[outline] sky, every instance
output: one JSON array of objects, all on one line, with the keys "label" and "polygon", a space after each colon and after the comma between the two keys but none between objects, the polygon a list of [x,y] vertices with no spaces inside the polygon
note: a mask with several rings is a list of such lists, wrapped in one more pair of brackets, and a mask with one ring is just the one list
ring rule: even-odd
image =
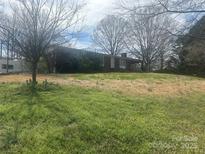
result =
[{"label": "sky", "polygon": [[75,46],[78,48],[88,48],[92,46],[92,40],[91,38],[92,32],[100,20],[102,20],[106,15],[111,14],[113,13],[116,8],[116,1],[118,0],[87,0],[87,3],[85,7],[83,8],[82,13],[85,16],[83,25],[83,29],[81,33]]},{"label": "sky", "polygon": [[[96,27],[100,20],[102,20],[106,15],[115,13],[117,10],[117,6],[119,6],[119,4],[120,0],[87,0],[87,4],[83,10],[83,14],[85,14],[84,27],[82,34],[81,33],[78,41],[75,45],[75,47],[80,48],[87,48],[91,47],[92,49],[92,38],[91,40],[92,33],[95,27]],[[138,3],[139,6],[142,6],[151,2],[155,0],[128,0],[130,5],[132,6],[134,4]],[[185,17],[183,16],[175,15],[174,13],[173,18],[178,21],[179,24],[184,25],[185,21]]]},{"label": "sky", "polygon": [[[85,14],[84,28],[81,36],[85,36],[84,37],[80,37],[76,45],[77,48],[88,48],[93,47],[92,38],[91,40],[92,33],[95,27],[96,27],[100,20],[102,20],[106,15],[113,14],[116,12],[119,5],[120,0],[87,0],[87,4],[83,10],[83,14]],[[138,0],[141,1],[140,4],[152,1],[153,0]],[[133,1],[135,4],[137,0],[128,0],[131,2],[132,1]],[[132,4],[134,3],[129,3]]]},{"label": "sky", "polygon": [[112,13],[116,7],[116,0],[87,0],[87,4],[84,9],[83,11],[85,11],[86,15],[86,21],[85,21],[87,25],[91,26],[95,25],[104,17],[108,14]]},{"label": "sky", "polygon": [[[104,18],[106,15],[111,14],[113,13],[113,9],[114,11],[116,6],[116,1],[120,2],[118,1],[120,0],[83,0],[83,2],[86,1],[86,5],[85,6],[81,11],[84,18],[84,21],[82,25],[82,31],[78,36],[78,38],[77,43],[75,39],[73,44],[74,44],[76,48],[88,48],[92,46],[92,42],[91,38],[92,32],[100,20]],[[13,2],[13,0],[0,0],[4,2],[4,7],[7,8],[6,6],[10,5],[9,4],[9,2]],[[9,9],[4,9],[7,10]]]},{"label": "sky", "polygon": [[[76,38],[74,42],[74,47],[83,49],[86,48],[93,48],[92,37],[91,38],[93,31],[99,22],[101,20],[107,15],[112,14],[117,11],[117,6],[119,6],[119,1],[121,0],[82,0],[83,2],[86,1],[86,3],[85,7],[81,10],[83,12],[81,12],[84,18],[84,21],[82,25],[82,31],[79,33],[77,41],[76,42]],[[140,5],[142,5],[148,2],[148,3],[152,1],[153,0],[128,0],[131,2],[127,4],[133,5],[131,4],[138,2],[139,2]],[[12,0],[1,0],[3,1],[7,3],[9,2],[7,1],[14,1]],[[182,21],[182,19],[179,20]]]}]

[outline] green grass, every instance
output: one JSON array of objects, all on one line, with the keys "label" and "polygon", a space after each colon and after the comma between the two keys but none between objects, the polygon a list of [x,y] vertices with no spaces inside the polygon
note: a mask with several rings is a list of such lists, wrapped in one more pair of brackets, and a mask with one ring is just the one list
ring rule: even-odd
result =
[{"label": "green grass", "polygon": [[[102,80],[107,79],[128,80],[138,80],[136,79],[145,80],[171,80],[171,81],[179,79],[186,80],[202,80],[203,78],[196,77],[192,76],[179,75],[169,74],[149,73],[95,73],[97,74],[93,73],[95,74],[72,74],[72,76],[78,79],[83,80]],[[69,75],[61,75],[61,77],[64,76],[62,77],[71,76]]]},{"label": "green grass", "polygon": [[[193,93],[190,95],[168,97],[140,96],[127,96],[114,92],[110,92],[73,86],[52,86],[47,90],[40,89],[38,92],[32,94],[25,86],[14,84],[0,84],[0,153],[35,153],[52,153],[72,153],[108,153],[112,154],[119,153],[166,153],[171,152],[185,153],[187,152],[192,153],[200,150],[204,150],[205,140],[205,94],[199,93]],[[140,78],[141,75],[149,78],[149,75],[143,74],[138,75],[136,78],[134,74],[117,74],[121,79],[125,79]],[[116,74],[112,74],[108,77],[107,74],[99,74],[101,77],[114,78]],[[173,76],[163,75],[159,75],[164,79],[173,78]],[[151,74],[150,78],[155,78],[155,74]],[[189,76],[183,78],[192,79]],[[79,75],[82,79],[84,75]],[[197,149],[193,149],[197,144]],[[85,75],[85,79],[89,75]],[[92,78],[96,78],[95,74]],[[186,146],[183,150],[184,144]]]}]

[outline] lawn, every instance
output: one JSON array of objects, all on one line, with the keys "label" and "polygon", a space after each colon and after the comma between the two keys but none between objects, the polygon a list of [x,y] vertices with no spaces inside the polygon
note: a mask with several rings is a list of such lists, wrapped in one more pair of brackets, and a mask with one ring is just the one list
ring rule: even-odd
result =
[{"label": "lawn", "polygon": [[[35,153],[47,153],[51,154],[62,153],[107,153],[111,154],[140,153],[205,153],[205,135],[205,88],[204,90],[205,79],[201,78],[164,74],[111,73],[109,74],[85,74],[61,75],[39,76],[39,80],[43,80],[46,78],[53,83],[46,88],[41,85],[37,92],[31,92],[24,82],[28,76],[26,75],[20,75],[19,80],[15,81],[18,76],[0,76],[0,153]],[[130,91],[119,90],[123,86]],[[160,87],[164,92],[160,93],[156,90]],[[2,81],[8,79],[5,83]],[[188,90],[184,92],[183,88]],[[109,85],[113,84],[113,88]],[[151,85],[151,87],[146,86]]]}]

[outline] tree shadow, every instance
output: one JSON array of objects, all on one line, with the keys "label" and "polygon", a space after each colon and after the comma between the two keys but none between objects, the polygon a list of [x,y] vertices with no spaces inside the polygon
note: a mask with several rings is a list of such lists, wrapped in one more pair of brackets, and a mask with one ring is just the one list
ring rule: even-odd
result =
[{"label": "tree shadow", "polygon": [[[24,86],[20,86],[15,89],[16,90],[10,89],[9,88],[8,94],[10,91],[10,96],[9,98],[7,93],[5,93],[5,100],[9,99],[10,100],[4,104],[9,106],[7,110],[6,108],[6,111],[0,113],[1,117],[0,122],[0,151],[2,151],[9,152],[10,148],[16,145],[21,144],[20,141],[20,137],[19,137],[25,126],[28,130],[33,128],[38,122],[38,117],[39,117],[38,113],[36,109],[42,107],[43,105],[48,108],[52,108],[52,106],[47,104],[49,103],[46,101],[46,97],[42,97],[42,93],[47,91],[46,90],[32,89],[29,88]],[[58,112],[62,112],[63,110],[58,109]],[[52,110],[57,110],[57,107],[53,107],[54,109]],[[50,92],[52,92],[51,89]]]}]

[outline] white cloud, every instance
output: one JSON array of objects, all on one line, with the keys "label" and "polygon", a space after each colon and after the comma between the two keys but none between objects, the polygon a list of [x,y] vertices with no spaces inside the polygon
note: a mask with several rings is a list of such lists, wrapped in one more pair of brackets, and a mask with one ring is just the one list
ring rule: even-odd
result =
[{"label": "white cloud", "polygon": [[89,48],[92,44],[91,42],[82,42],[78,41],[74,44],[74,48],[75,47],[79,49],[85,49]]},{"label": "white cloud", "polygon": [[85,24],[88,26],[94,26],[103,18],[108,14],[112,14],[110,13],[114,12],[115,4],[116,0],[87,0],[87,4],[83,10],[83,14],[85,14]]},{"label": "white cloud", "polygon": [[[114,13],[116,6],[116,0],[87,0],[87,5],[83,8],[82,12],[82,16],[84,16],[83,28],[83,32],[87,33],[87,38],[91,37],[92,33],[92,31],[101,19],[103,19],[106,15]],[[93,45],[90,39],[86,40],[84,40],[80,39],[80,41],[79,39],[75,45],[75,47],[80,48],[87,48]]]},{"label": "white cloud", "polygon": [[[83,15],[85,15],[85,25],[94,27],[100,20],[106,16],[106,15],[115,13],[116,12],[120,10],[116,9],[120,7],[120,0],[87,0],[87,4],[83,10]],[[150,2],[154,0],[125,0],[123,1],[127,3],[126,4],[133,6],[133,4],[142,5]]]},{"label": "white cloud", "polygon": [[[116,9],[119,5],[120,0],[86,0],[87,3],[87,5],[83,8],[82,13],[83,16],[85,16],[84,23],[81,25],[80,23],[80,26],[84,25],[84,29],[83,32],[87,32],[88,34],[86,35],[92,35],[92,31],[100,20],[104,18],[106,15],[115,13],[116,11],[120,11]],[[133,6],[134,4],[137,5],[141,6],[148,3],[155,1],[156,0],[125,0],[123,1],[127,1],[127,5]],[[85,48],[92,45],[89,39],[87,40],[82,40],[82,39],[78,41],[76,45],[77,46],[81,48]],[[5,3],[5,11],[9,12],[7,11],[9,10],[8,7],[9,3],[12,3],[16,0],[0,0],[1,1]],[[176,18],[178,22],[179,20],[180,25],[183,25],[185,22],[185,18],[182,16]],[[86,1],[85,0],[81,0],[84,1]],[[89,37],[91,36],[86,36]]]}]

